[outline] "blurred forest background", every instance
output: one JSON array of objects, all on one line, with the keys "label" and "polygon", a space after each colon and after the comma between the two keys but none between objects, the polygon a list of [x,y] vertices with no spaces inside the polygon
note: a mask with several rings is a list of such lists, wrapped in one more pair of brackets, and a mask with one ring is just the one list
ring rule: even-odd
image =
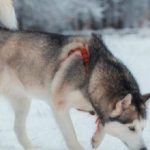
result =
[{"label": "blurred forest background", "polygon": [[137,28],[150,27],[150,0],[15,0],[15,7],[18,19],[23,29],[28,29],[44,31],[51,32],[76,31],[85,30],[97,30],[109,28],[121,29],[128,28]]}]

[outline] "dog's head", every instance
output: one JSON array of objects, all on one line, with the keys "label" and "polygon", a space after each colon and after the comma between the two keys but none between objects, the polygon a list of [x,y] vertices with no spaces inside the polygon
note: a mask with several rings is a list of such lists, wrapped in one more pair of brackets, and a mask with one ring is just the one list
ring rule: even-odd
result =
[{"label": "dog's head", "polygon": [[90,64],[91,74],[89,84],[89,97],[92,104],[98,116],[102,116],[105,123],[105,131],[119,138],[131,149],[137,150],[142,149],[144,150],[145,146],[142,136],[142,132],[145,126],[146,114],[146,107],[145,102],[150,98],[150,94],[144,95],[142,96],[140,93],[139,87],[135,79],[131,73],[126,66],[115,57],[113,55],[106,47],[102,40],[98,36],[93,36],[91,41],[90,52],[91,59],[90,60]]},{"label": "dog's head", "polygon": [[115,107],[111,113],[109,119],[109,121],[105,124],[105,128],[106,132],[114,136],[119,138],[129,149],[134,150],[146,150],[146,147],[144,143],[142,135],[142,131],[144,130],[146,123],[146,109],[145,102],[150,98],[150,94],[148,94],[141,96],[141,103],[137,104],[138,103],[134,103],[134,97],[130,94],[129,94],[121,100],[116,103]]}]

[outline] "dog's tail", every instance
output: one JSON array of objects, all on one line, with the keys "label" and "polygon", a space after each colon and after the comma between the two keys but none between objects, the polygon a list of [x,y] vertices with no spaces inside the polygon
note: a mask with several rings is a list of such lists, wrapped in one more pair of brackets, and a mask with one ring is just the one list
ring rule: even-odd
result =
[{"label": "dog's tail", "polygon": [[15,12],[13,4],[13,1],[11,0],[0,0],[0,20],[5,27],[12,30],[16,30],[18,29],[18,25]]}]

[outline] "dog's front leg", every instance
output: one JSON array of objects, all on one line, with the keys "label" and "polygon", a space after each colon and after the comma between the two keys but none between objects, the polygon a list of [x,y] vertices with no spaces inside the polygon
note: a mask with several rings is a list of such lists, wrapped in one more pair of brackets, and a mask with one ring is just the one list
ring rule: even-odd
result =
[{"label": "dog's front leg", "polygon": [[95,149],[98,148],[98,147],[102,141],[105,135],[104,127],[99,121],[98,119],[98,121],[97,127],[96,131],[92,137],[91,143],[93,148]]},{"label": "dog's front leg", "polygon": [[77,139],[75,131],[73,127],[72,121],[69,113],[69,108],[67,108],[65,102],[57,99],[51,101],[55,101],[51,103],[54,114],[56,121],[57,122],[60,129],[65,139],[67,145],[69,149],[70,150],[83,150],[83,149],[79,143]]},{"label": "dog's front leg", "polygon": [[83,149],[79,143],[76,136],[73,126],[69,113],[70,112],[64,111],[58,111],[58,109],[56,113],[54,109],[54,115],[55,113],[56,120],[60,128],[61,132],[62,132],[64,137],[69,149],[72,150],[83,150]]}]

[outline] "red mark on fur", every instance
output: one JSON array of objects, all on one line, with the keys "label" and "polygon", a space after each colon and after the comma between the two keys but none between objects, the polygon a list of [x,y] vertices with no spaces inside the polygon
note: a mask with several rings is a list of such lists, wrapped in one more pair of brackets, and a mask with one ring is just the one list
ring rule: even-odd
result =
[{"label": "red mark on fur", "polygon": [[68,52],[68,56],[69,56],[75,52],[79,51],[81,53],[82,61],[83,59],[83,64],[85,67],[86,73],[88,71],[89,61],[89,57],[88,50],[84,47],[82,48],[71,49],[69,53]]},{"label": "red mark on fur", "polygon": [[95,122],[97,127],[96,128],[96,132],[100,131],[100,126],[102,123],[100,119],[99,120],[99,116],[96,120],[96,122]]}]

